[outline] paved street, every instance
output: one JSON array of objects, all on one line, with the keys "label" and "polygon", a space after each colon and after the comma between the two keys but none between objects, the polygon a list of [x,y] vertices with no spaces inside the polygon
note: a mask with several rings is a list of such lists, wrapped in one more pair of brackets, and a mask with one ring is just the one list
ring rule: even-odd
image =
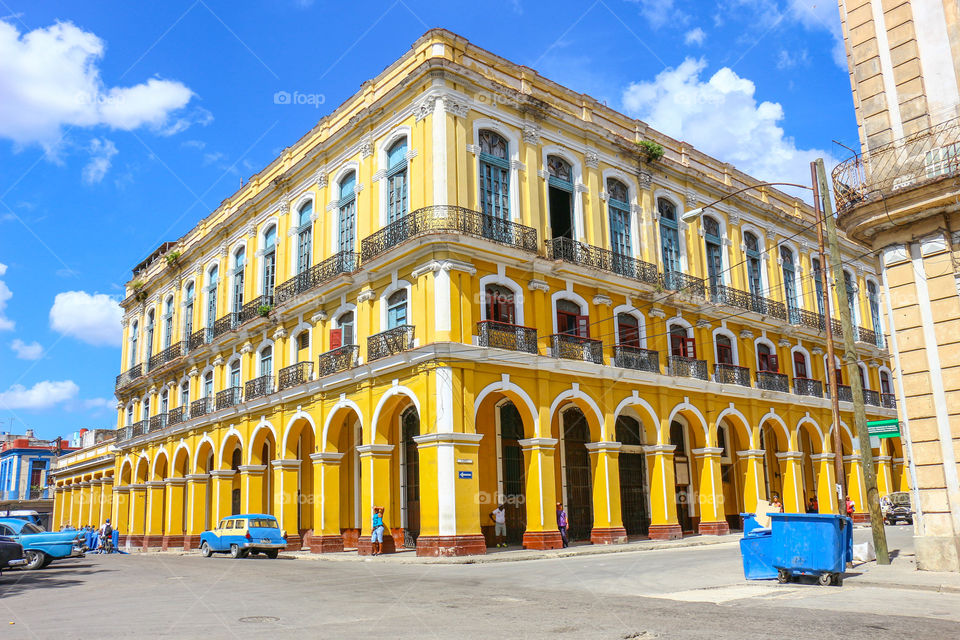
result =
[{"label": "paved street", "polygon": [[[829,637],[900,638],[905,636],[956,637],[960,634],[960,594],[857,585],[857,568],[849,573],[845,588],[743,581],[735,542],[712,546],[517,562],[464,565],[416,565],[375,559],[338,562],[304,559],[202,559],[199,555],[145,554],[90,556],[82,561],[54,563],[49,569],[32,573],[7,572],[0,581],[0,609],[5,617],[3,638],[206,637],[350,637],[365,636],[425,638],[550,637],[593,638],[704,638],[782,637],[819,638]],[[909,551],[910,528],[901,526],[890,532],[892,548]]]}]

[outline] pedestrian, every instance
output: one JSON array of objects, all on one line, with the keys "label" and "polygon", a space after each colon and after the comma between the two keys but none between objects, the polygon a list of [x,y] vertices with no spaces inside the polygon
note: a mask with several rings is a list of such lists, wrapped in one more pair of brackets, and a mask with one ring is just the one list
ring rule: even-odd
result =
[{"label": "pedestrian", "polygon": [[372,548],[372,555],[379,555],[382,553],[383,533],[385,528],[383,519],[384,507],[374,506],[373,510],[371,538]]},{"label": "pedestrian", "polygon": [[773,512],[779,513],[783,513],[784,509],[783,505],[778,494],[774,494],[772,500],[771,507],[773,510]]},{"label": "pedestrian", "polygon": [[505,504],[501,504],[489,514],[490,519],[494,522],[495,526],[494,534],[496,542],[496,547],[506,547],[506,541],[507,531],[505,519]]},{"label": "pedestrian", "polygon": [[818,513],[818,506],[815,498],[810,498],[806,509],[806,513],[811,514]]},{"label": "pedestrian", "polygon": [[557,525],[561,536],[563,549],[568,547],[568,520],[567,515],[563,507],[562,503],[558,502],[556,506],[557,512],[556,511]]},{"label": "pedestrian", "polygon": [[855,504],[850,498],[849,496],[846,496],[845,503],[846,513],[848,517],[852,517],[854,512]]},{"label": "pedestrian", "polygon": [[113,530],[110,519],[107,518],[99,531],[99,546],[98,544],[99,553],[111,553],[112,547],[112,534]]}]

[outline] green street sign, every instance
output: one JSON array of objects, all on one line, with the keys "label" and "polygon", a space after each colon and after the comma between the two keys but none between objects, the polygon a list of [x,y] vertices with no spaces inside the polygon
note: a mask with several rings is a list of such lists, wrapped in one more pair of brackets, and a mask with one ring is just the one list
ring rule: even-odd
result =
[{"label": "green street sign", "polygon": [[900,437],[899,423],[898,419],[885,419],[887,420],[868,421],[867,424],[869,435],[874,437],[883,438]]}]

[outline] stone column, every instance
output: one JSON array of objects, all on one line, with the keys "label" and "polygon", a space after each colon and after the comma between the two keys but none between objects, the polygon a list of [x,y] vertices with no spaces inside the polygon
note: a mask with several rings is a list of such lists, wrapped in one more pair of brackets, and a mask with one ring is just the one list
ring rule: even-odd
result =
[{"label": "stone column", "polygon": [[690,452],[696,457],[699,474],[699,505],[700,519],[697,531],[702,535],[724,535],[729,533],[729,524],[726,519],[725,505],[721,472],[721,458],[724,450],[719,447],[707,447],[698,449],[694,449]]},{"label": "stone column", "polygon": [[556,549],[562,547],[562,540],[556,521],[556,508],[555,453],[558,440],[553,438],[531,438],[518,441],[524,453],[526,514],[526,530],[522,539],[523,549]]},{"label": "stone column", "polygon": [[171,547],[178,548],[184,548],[184,506],[186,478],[182,477],[171,477],[164,480],[165,487],[164,532],[161,546],[165,550]]},{"label": "stone column", "polygon": [[[847,464],[846,468],[847,474],[847,494],[854,503],[853,523],[857,524],[870,524],[870,518],[866,503],[866,495],[862,470],[860,454],[859,449],[852,455],[844,456],[843,461]],[[845,514],[845,506],[841,511]]]},{"label": "stone column", "polygon": [[213,482],[212,486],[213,496],[212,504],[214,519],[213,526],[225,517],[232,514],[232,501],[233,479],[237,471],[230,469],[225,470],[214,470],[209,473]]},{"label": "stone column", "polygon": [[784,470],[784,479],[781,499],[783,504],[784,512],[791,513],[805,513],[805,508],[803,497],[803,490],[801,462],[804,454],[799,451],[776,452],[778,461]]},{"label": "stone column", "polygon": [[[186,483],[187,516],[186,531],[183,541],[183,550],[198,548],[201,534],[206,528],[206,499],[209,488],[209,474],[190,474],[185,477]],[[215,514],[216,503],[211,500],[211,507]]]},{"label": "stone column", "polygon": [[682,539],[682,529],[677,516],[675,496],[676,488],[674,465],[674,452],[677,445],[660,444],[643,447],[648,460],[653,457],[653,463],[647,466],[652,469],[650,476],[650,490],[651,512],[652,516],[648,534],[651,539],[663,540]]},{"label": "stone column", "polygon": [[287,545],[286,550],[299,550],[303,547],[298,522],[298,514],[297,487],[301,460],[295,459],[271,460],[274,481],[273,486],[274,493],[280,497],[279,505],[279,511],[276,515],[281,528],[287,535]]},{"label": "stone column", "polygon": [[[101,479],[100,491],[100,516],[98,522],[98,526],[104,522],[107,518],[112,518],[113,488],[113,477],[105,477]],[[111,523],[113,526],[113,519]]]},{"label": "stone column", "polygon": [[311,553],[343,552],[343,538],[340,526],[340,464],[344,454],[328,452],[309,454],[313,464],[313,491],[314,495],[313,514],[314,529],[309,541],[309,545]]},{"label": "stone column", "polygon": [[54,486],[54,504],[52,528],[53,531],[59,531],[59,530],[63,523],[64,502],[64,492],[62,486]]},{"label": "stone column", "polygon": [[[478,462],[479,444],[484,434],[466,433],[432,433],[415,437],[419,454],[421,514],[421,533],[417,541],[417,556],[456,556],[485,554],[486,544],[480,528],[479,509],[475,508],[479,494]],[[457,508],[469,505],[474,508]]]},{"label": "stone column", "polygon": [[385,528],[382,547],[382,553],[391,553],[396,551],[392,523],[399,520],[399,514],[392,514],[389,508],[391,501],[391,483],[390,462],[394,445],[382,444],[370,444],[357,447],[360,457],[362,484],[362,527],[358,543],[358,555],[369,555],[372,549],[370,538],[372,523],[372,506],[381,506],[386,508],[383,518]]},{"label": "stone column", "polygon": [[896,475],[895,486],[897,486],[897,491],[910,492],[909,469],[903,458],[895,458],[893,461],[899,471]]},{"label": "stone column", "polygon": [[242,513],[265,513],[265,507],[263,497],[263,486],[264,474],[266,470],[266,465],[240,465],[238,468],[241,476],[242,508]]},{"label": "stone column", "polygon": [[894,485],[892,480],[891,467],[892,456],[888,455],[874,456],[876,468],[876,472],[878,493],[880,497],[888,495],[895,490]]},{"label": "stone column", "polygon": [[819,513],[830,514],[835,514],[839,513],[835,485],[836,481],[835,476],[834,464],[835,454],[831,453],[824,453],[820,454],[812,454],[811,458],[815,463],[819,464],[819,470],[817,488],[817,500]]},{"label": "stone column", "polygon": [[83,499],[83,494],[85,483],[81,482],[74,484],[71,491],[70,524],[78,530],[84,523],[79,522],[81,519],[81,507]]},{"label": "stone column", "polygon": [[130,491],[130,487],[125,485],[121,485],[113,488],[112,521],[113,526],[120,536],[125,537],[129,536]]},{"label": "stone column", "polygon": [[592,544],[619,544],[627,542],[627,534],[622,522],[619,474],[619,453],[622,443],[606,441],[585,444],[589,453],[591,465],[593,497],[593,525],[590,538]]},{"label": "stone column", "polygon": [[102,483],[102,479],[95,479],[90,481],[90,485],[86,492],[88,496],[88,502],[89,502],[86,519],[86,524],[99,528],[101,521],[99,520],[100,514]]},{"label": "stone column", "polygon": [[163,507],[165,488],[164,480],[157,481],[147,481],[146,486],[147,509],[146,514],[146,529],[143,542],[143,548],[156,547],[161,547],[164,533],[164,517]]},{"label": "stone column", "polygon": [[129,516],[130,530],[127,539],[128,546],[143,546],[145,535],[145,519],[147,500],[147,484],[132,484],[130,487]]},{"label": "stone column", "polygon": [[745,473],[743,496],[745,513],[756,513],[758,501],[765,498],[765,480],[763,460],[765,450],[751,449],[737,452],[737,456],[742,460],[746,468]]}]

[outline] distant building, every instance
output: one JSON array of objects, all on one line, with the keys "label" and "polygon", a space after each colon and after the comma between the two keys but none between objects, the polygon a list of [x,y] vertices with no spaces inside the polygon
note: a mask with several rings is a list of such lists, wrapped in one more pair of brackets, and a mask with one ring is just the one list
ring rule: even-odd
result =
[{"label": "distant building", "polygon": [[48,525],[53,503],[53,494],[48,485],[48,476],[51,467],[59,452],[71,451],[70,447],[63,446],[56,440],[44,440],[36,438],[33,431],[28,429],[24,435],[18,435],[5,432],[0,433],[0,511],[17,509],[37,511]]},{"label": "distant building", "polygon": [[70,437],[73,449],[58,457],[50,469],[51,485],[55,485],[57,504],[53,521],[54,529],[67,525],[78,527],[89,525],[98,526],[111,515],[113,468],[115,459],[112,449],[116,433],[115,429],[84,429]]}]

